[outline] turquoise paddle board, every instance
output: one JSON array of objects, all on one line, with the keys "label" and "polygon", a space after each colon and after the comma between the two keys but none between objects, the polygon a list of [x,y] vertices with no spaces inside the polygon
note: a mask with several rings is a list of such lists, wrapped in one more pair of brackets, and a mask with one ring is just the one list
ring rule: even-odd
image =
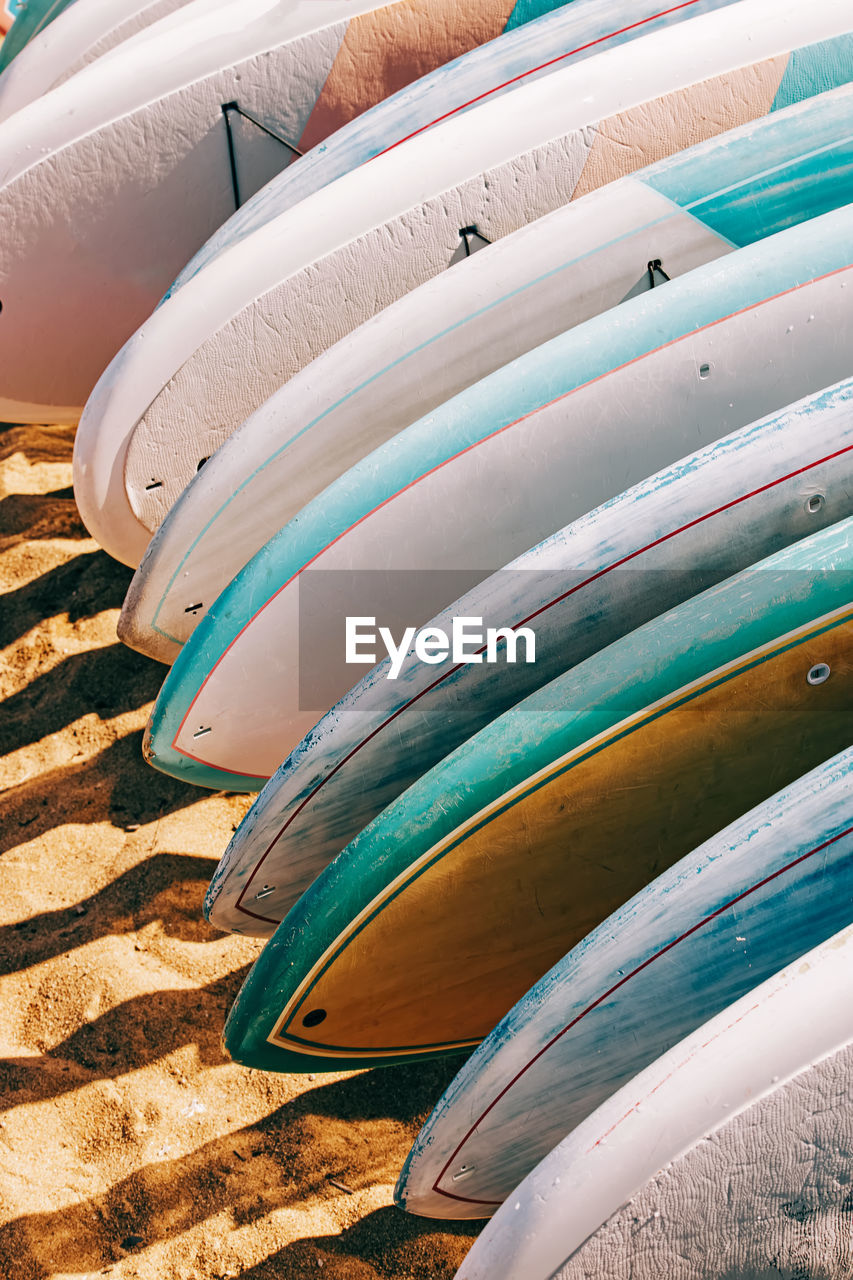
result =
[{"label": "turquoise paddle board", "polygon": [[74,0],[4,0],[3,16],[0,20],[0,30],[8,31],[0,47],[0,72],[2,72],[31,39],[41,31],[71,4]]}]

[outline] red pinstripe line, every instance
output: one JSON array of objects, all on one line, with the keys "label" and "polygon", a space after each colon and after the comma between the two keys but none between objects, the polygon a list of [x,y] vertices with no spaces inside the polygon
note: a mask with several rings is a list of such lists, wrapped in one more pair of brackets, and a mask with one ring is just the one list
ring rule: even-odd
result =
[{"label": "red pinstripe line", "polygon": [[685,2],[659,12],[559,55],[535,67],[529,69],[492,88],[487,90],[420,127],[387,147],[376,155],[384,155],[425,131],[463,111],[499,91],[519,82],[529,76],[543,70],[579,53],[595,47],[629,31],[634,30],[660,18],[690,7],[699,0],[685,0]]},{"label": "red pinstripe line", "polygon": [[[724,1035],[743,1022],[761,1006],[760,1000],[752,1004],[731,1022],[716,1032],[699,1046],[689,1058],[684,1060],[678,1064],[652,1088],[646,1097],[651,1098],[683,1069],[686,1064]],[[638,1109],[640,1102],[636,1100],[621,1117],[602,1135],[588,1149],[587,1154],[601,1145],[603,1141],[628,1119],[630,1115]],[[768,997],[768,1002],[779,995],[779,988]]]}]

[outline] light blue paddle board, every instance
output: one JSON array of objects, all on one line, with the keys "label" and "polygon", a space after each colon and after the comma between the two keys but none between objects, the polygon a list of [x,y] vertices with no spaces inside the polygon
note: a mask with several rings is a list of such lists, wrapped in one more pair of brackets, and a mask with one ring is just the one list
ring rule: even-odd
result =
[{"label": "light blue paddle board", "polygon": [[617,1092],[546,1157],[510,1197],[483,1231],[457,1273],[457,1280],[719,1280],[847,1280],[853,1272],[850,1238],[850,1153],[853,1146],[853,1024],[853,930],[849,926],[786,967],[697,1029]]}]

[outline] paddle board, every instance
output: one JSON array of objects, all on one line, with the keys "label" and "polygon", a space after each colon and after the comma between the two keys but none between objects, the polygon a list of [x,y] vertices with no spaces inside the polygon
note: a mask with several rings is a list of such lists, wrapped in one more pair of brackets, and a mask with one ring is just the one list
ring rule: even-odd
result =
[{"label": "paddle board", "polygon": [[853,750],[848,750],[805,776],[716,835],[661,876],[597,928],[524,996],[474,1053],[441,1098],[415,1142],[396,1186],[395,1201],[412,1213],[445,1218],[482,1218],[491,1215],[543,1158],[613,1093],[702,1023],[853,920]]},{"label": "paddle board", "polygon": [[5,323],[0,328],[0,420],[74,421],[104,366],[145,317],[191,255],[234,210],[305,148],[354,114],[462,50],[500,32],[514,7],[512,0],[476,0],[463,7],[440,0],[199,0],[128,40],[10,118],[0,136],[0,295]]},{"label": "paddle board", "polygon": [[[346,616],[399,617],[418,628],[482,579],[556,530],[682,456],[851,373],[848,288],[853,283],[848,206],[726,256],[586,322],[502,368],[439,407],[358,463],[319,495],[257,553],[210,608],[172,666],[152,712],[145,748],[158,769],[210,787],[250,790],[271,774],[310,728],[354,683],[353,666],[343,662]],[[334,591],[300,611],[301,592],[333,580]],[[302,646],[299,625],[312,627]]]},{"label": "paddle board", "polygon": [[74,0],[4,0],[0,12],[0,31],[9,32],[13,23],[15,27],[14,33],[4,38],[0,53],[0,73],[25,46],[34,37],[67,8]]},{"label": "paddle board", "polygon": [[[171,474],[183,485],[224,438],[300,368],[367,318],[463,256],[474,233],[493,241],[576,197],[680,148],[851,78],[853,40],[845,34],[850,14],[841,0],[824,0],[806,9],[787,0],[784,12],[767,0],[747,0],[692,20],[642,37],[642,52],[637,40],[564,67],[443,123],[326,186],[222,252],[166,300],[109,367],[88,404],[77,440],[75,489],[86,526],[111,554],[137,564],[151,532],[136,520],[136,535],[113,524],[111,510],[127,505],[120,478],[138,457],[137,489]],[[823,36],[817,49],[798,45]],[[155,467],[143,482],[144,463]]]},{"label": "paddle board", "polygon": [[235,833],[214,876],[204,907],[209,921],[223,929],[268,936],[328,862],[388,804],[446,754],[528,694],[625,633],[704,588],[823,525],[853,514],[853,383],[849,382],[745,429],[659,473],[551,537],[478,586],[427,625],[449,633],[453,617],[481,618],[484,626],[530,627],[535,635],[536,663],[501,661],[499,666],[445,660],[426,666],[410,647],[394,680],[388,680],[390,658],[368,675],[310,731],[271,779]]},{"label": "paddle board", "polygon": [[125,644],[169,663],[222,589],[266,540],[350,465],[437,405],[510,360],[625,297],[761,237],[853,200],[853,86],[848,85],[771,115],[607,186],[517,231],[404,296],[317,358],[273,395],[208,458],[172,507],[178,483],[169,466],[135,474],[132,444],[123,478],[134,507],[151,527],[166,516],[147,549],[126,599],[118,631]]},{"label": "paddle board", "polygon": [[22,49],[0,77],[0,121],[64,80],[88,63],[175,10],[184,6],[189,0],[85,0],[82,4],[76,0]]},{"label": "paddle board", "polygon": [[457,1273],[458,1280],[574,1278],[708,1280],[723,1276],[841,1277],[850,1275],[849,1167],[853,1128],[853,1032],[850,1021],[853,932],[848,927],[718,1014],[623,1087],[558,1146],[516,1190],[485,1229]]},{"label": "paddle board", "polygon": [[646,624],[539,690],[471,738],[399,797],[338,856],[293,908],[257,960],[228,1018],[224,1042],[236,1061],[266,1070],[301,1071],[375,1065],[462,1051],[481,1040],[531,985],[618,906],[715,832],[848,745],[853,699],[853,520],[812,535]]}]

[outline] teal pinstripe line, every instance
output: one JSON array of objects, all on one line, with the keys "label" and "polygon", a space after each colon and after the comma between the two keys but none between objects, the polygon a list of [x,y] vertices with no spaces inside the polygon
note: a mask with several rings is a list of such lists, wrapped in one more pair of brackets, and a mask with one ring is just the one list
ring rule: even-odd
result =
[{"label": "teal pinstripe line", "polygon": [[67,7],[67,0],[54,0],[53,4],[50,5],[43,15],[41,19],[34,29],[31,38],[40,32],[52,19],[53,15],[57,9],[61,10]]},{"label": "teal pinstripe line", "polygon": [[[767,662],[795,649],[804,643],[825,634],[851,620],[850,610],[843,616],[793,639],[783,646],[761,654],[751,662],[721,676],[716,680],[673,701],[557,769],[549,772],[522,792],[490,813],[437,853],[378,905],[331,955],[294,1008],[289,1023],[294,1018],[317,983],[355,938],[392,902],[435,865],[478,832],[547,785],[598,754],[666,715],[748,671],[756,669]],[[352,1047],[322,1045],[291,1035],[286,1028],[281,1032],[297,1043],[343,1053],[356,1053]],[[378,1056],[384,1053],[424,1050],[438,1046],[388,1046],[372,1051]],[[463,1047],[471,1041],[452,1042],[448,1047]]]},{"label": "teal pinstripe line", "polygon": [[[27,38],[27,43],[43,30],[51,22],[56,11],[62,11],[69,6],[69,0],[53,0],[53,3],[49,5],[35,25]],[[25,8],[22,13],[27,13]]]},{"label": "teal pinstripe line", "polygon": [[[166,597],[187,560],[201,540],[238,494],[274,461],[304,435],[352,398],[405,362],[438,341],[541,283],[556,276],[583,261],[622,242],[630,237],[652,228],[666,221],[666,215],[643,225],[635,227],[603,245],[599,245],[586,253],[565,262],[533,280],[529,281],[428,338],[351,390],[309,423],[260,464],[227,499],[199,533],[176,568],[159,601],[152,622],[152,629],[175,643],[182,643],[157,625],[157,619]],[[677,211],[681,208],[668,197],[661,195]]]}]

